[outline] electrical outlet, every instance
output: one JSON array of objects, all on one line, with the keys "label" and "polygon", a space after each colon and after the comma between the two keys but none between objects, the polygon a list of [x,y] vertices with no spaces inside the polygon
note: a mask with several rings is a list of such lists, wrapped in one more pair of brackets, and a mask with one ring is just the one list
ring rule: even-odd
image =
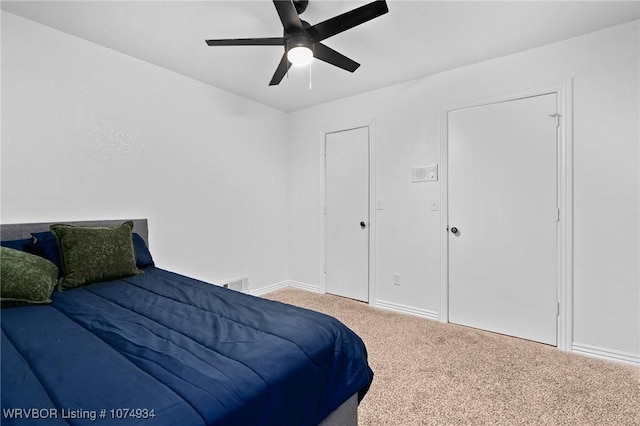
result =
[{"label": "electrical outlet", "polygon": [[393,276],[393,284],[399,286],[400,284],[400,274],[398,273],[394,273]]}]

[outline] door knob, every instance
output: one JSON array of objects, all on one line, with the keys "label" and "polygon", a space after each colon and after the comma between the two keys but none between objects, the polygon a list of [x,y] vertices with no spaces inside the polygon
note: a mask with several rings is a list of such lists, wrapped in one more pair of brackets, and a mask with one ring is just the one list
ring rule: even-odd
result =
[{"label": "door knob", "polygon": [[366,225],[364,221],[362,221],[360,222],[360,226],[363,230],[366,226]]},{"label": "door knob", "polygon": [[458,232],[458,228],[454,227],[451,227],[450,230],[453,234],[457,234]]}]

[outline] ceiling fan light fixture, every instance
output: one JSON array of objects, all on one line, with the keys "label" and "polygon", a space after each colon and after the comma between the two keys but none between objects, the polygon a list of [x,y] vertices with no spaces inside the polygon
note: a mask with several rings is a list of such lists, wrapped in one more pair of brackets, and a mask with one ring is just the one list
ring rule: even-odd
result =
[{"label": "ceiling fan light fixture", "polygon": [[308,65],[312,62],[313,58],[313,52],[309,47],[305,46],[297,46],[288,50],[287,54],[287,58],[292,65],[297,66],[304,66]]}]

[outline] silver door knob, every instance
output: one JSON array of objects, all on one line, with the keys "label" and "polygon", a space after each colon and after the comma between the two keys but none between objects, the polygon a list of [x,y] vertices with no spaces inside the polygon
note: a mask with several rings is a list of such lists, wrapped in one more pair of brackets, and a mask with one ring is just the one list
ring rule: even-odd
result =
[{"label": "silver door knob", "polygon": [[451,227],[450,230],[453,234],[457,234],[458,232],[458,228],[454,227]]},{"label": "silver door knob", "polygon": [[363,230],[366,226],[366,225],[364,221],[362,221],[360,222],[360,226]]}]

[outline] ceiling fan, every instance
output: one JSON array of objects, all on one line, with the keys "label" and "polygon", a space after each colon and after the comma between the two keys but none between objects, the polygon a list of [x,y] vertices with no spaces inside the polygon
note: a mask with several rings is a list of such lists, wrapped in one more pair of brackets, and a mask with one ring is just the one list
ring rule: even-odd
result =
[{"label": "ceiling fan", "polygon": [[321,43],[321,41],[380,16],[388,12],[386,1],[375,1],[312,26],[305,21],[300,19],[299,15],[305,11],[309,0],[272,0],[284,28],[283,37],[253,38],[205,40],[209,46],[273,45],[284,46],[285,52],[269,84],[270,86],[279,84],[293,63],[302,65],[310,63],[314,57],[323,61],[353,73],[361,65]]}]

